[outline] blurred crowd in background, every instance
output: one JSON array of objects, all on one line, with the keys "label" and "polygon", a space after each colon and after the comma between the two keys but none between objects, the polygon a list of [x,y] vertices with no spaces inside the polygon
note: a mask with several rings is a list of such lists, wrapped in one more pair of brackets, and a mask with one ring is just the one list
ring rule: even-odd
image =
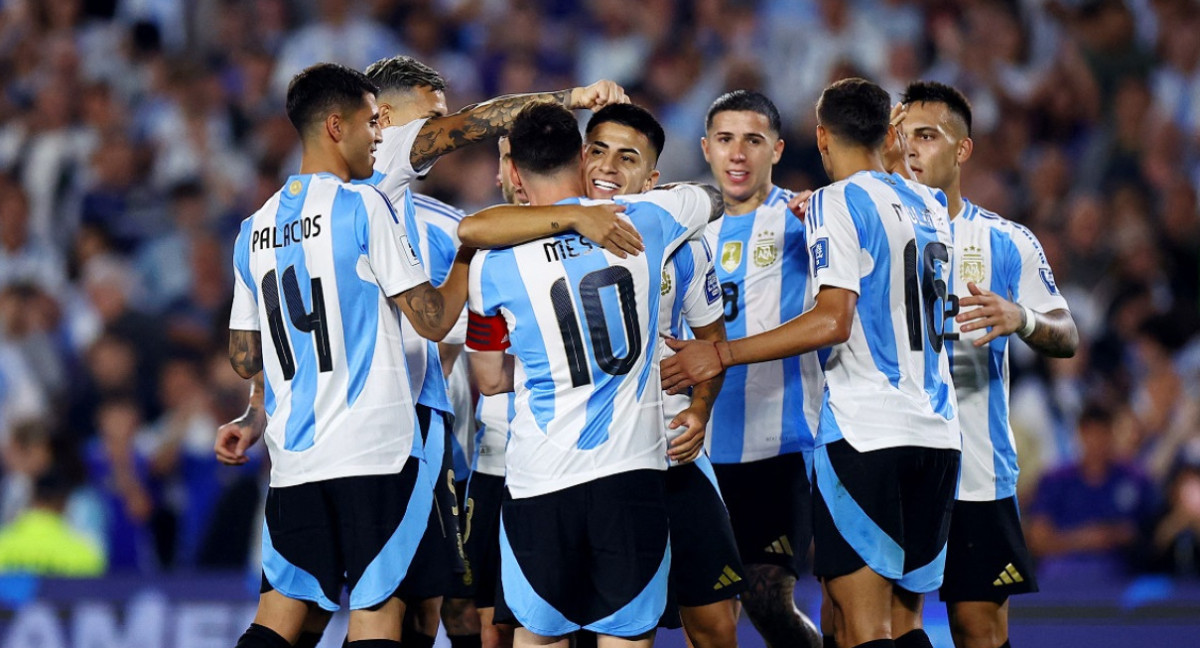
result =
[{"label": "blurred crowd in background", "polygon": [[[247,386],[227,364],[226,339],[232,285],[230,251],[239,221],[261,205],[299,165],[298,141],[282,107],[289,77],[314,61],[337,61],[361,69],[378,58],[405,52],[443,73],[451,110],[499,94],[558,89],[611,77],[661,119],[669,137],[659,165],[665,181],[708,178],[700,146],[706,108],[723,91],[745,87],[766,92],[783,112],[786,147],[774,181],[795,191],[827,183],[814,142],[814,101],[827,83],[848,76],[871,77],[897,96],[909,80],[932,79],[959,86],[973,102],[975,150],[964,171],[964,196],[1032,229],[1041,240],[1080,329],[1082,345],[1073,360],[1040,360],[1022,344],[1013,344],[1013,423],[1022,459],[1020,494],[1032,548],[1043,568],[1105,579],[1145,571],[1200,575],[1200,168],[1200,3],[1188,0],[926,0],[2,0],[0,12],[0,570],[8,540],[34,518],[93,542],[100,554],[75,573],[240,568],[254,564],[264,476],[261,459],[241,468],[219,467],[211,451],[215,429],[245,408]],[[481,146],[443,158],[418,189],[470,212],[498,201],[495,148]]]}]

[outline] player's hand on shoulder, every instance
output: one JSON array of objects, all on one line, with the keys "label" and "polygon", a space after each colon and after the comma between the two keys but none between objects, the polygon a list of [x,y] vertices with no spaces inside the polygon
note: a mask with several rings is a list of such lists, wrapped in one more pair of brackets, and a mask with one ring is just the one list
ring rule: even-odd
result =
[{"label": "player's hand on shoulder", "polygon": [[788,209],[802,222],[804,222],[809,205],[809,200],[814,193],[812,190],[803,190],[796,193],[793,197],[787,204]]},{"label": "player's hand on shoulder", "polygon": [[225,465],[242,465],[248,461],[247,451],[260,439],[265,429],[266,423],[265,415],[261,415],[255,410],[223,425],[218,428],[214,448],[217,460]]},{"label": "player's hand on shoulder", "polygon": [[992,328],[988,333],[974,342],[974,346],[980,347],[1001,336],[1008,335],[1020,329],[1024,323],[1024,309],[995,293],[980,287],[973,282],[968,282],[969,296],[960,298],[959,305],[961,310],[955,319],[960,325],[960,331],[964,333],[983,328]]},{"label": "player's hand on shoulder", "polygon": [[668,452],[669,459],[678,463],[687,463],[696,460],[703,448],[708,420],[708,413],[705,407],[701,405],[693,405],[676,415],[669,425],[672,430],[685,427],[685,431],[671,442]]},{"label": "player's hand on shoulder", "polygon": [[680,340],[666,337],[665,342],[676,354],[663,360],[661,364],[661,374],[662,388],[672,394],[677,394],[696,384],[710,379],[724,371],[721,359],[714,343],[701,340]]},{"label": "player's hand on shoulder", "polygon": [[586,109],[595,110],[611,104],[626,103],[630,101],[623,88],[618,84],[610,80],[601,80],[587,86],[574,88],[571,92],[569,109]]},{"label": "player's hand on shoulder", "polygon": [[641,236],[631,222],[618,216],[626,209],[625,205],[614,203],[603,203],[592,205],[581,205],[574,223],[574,229],[581,235],[598,244],[606,250],[621,258],[640,254],[644,249]]}]

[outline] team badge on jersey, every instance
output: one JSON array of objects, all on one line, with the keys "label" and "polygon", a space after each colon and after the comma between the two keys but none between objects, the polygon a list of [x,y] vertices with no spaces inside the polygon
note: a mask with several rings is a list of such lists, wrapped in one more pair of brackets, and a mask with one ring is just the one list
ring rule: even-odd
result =
[{"label": "team badge on jersey", "polygon": [[303,187],[302,182],[298,180],[294,180],[289,183],[288,187],[288,191],[292,196],[298,195],[301,191]]},{"label": "team badge on jersey", "polygon": [[742,261],[743,245],[741,241],[729,241],[723,245],[721,253],[721,267],[727,272],[733,272],[739,267]]},{"label": "team badge on jersey", "polygon": [[705,283],[705,292],[707,303],[712,304],[719,300],[722,295],[722,291],[714,269],[710,268],[706,274]]},{"label": "team badge on jersey", "polygon": [[967,246],[964,251],[959,273],[964,281],[979,284],[983,282],[985,278],[985,261],[981,249],[976,246]]},{"label": "team badge on jersey", "polygon": [[664,296],[669,294],[672,289],[672,273],[664,271],[661,276],[660,294]]},{"label": "team badge on jersey", "polygon": [[756,243],[753,256],[754,264],[758,267],[767,267],[773,264],[777,259],[778,255],[774,232],[767,231],[760,234]]}]

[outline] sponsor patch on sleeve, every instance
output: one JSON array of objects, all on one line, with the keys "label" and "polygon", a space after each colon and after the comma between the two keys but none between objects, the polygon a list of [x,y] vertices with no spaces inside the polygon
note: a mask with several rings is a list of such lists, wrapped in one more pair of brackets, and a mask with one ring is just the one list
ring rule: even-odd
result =
[{"label": "sponsor patch on sleeve", "polygon": [[708,304],[712,304],[721,299],[721,288],[714,269],[710,268],[706,274],[705,281],[705,295]]},{"label": "sponsor patch on sleeve", "polygon": [[824,237],[817,240],[811,247],[811,255],[814,272],[819,269],[828,267],[828,239]]},{"label": "sponsor patch on sleeve", "polygon": [[1039,274],[1042,281],[1051,295],[1059,296],[1059,291],[1056,285],[1052,271],[1049,267],[1041,267],[1039,270]]},{"label": "sponsor patch on sleeve", "polygon": [[415,266],[419,264],[419,260],[414,249],[411,244],[409,237],[406,234],[401,236],[402,249],[410,264]]}]

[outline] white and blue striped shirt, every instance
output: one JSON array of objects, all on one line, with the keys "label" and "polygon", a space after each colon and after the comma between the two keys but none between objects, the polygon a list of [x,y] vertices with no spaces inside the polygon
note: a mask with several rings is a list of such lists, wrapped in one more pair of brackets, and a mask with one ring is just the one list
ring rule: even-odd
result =
[{"label": "white and blue striped shirt", "polygon": [[[708,226],[706,238],[715,256],[716,273],[724,297],[726,336],[733,341],[770,330],[802,314],[813,305],[803,224],[786,207],[793,193],[773,186],[766,200],[751,214],[725,215]],[[723,386],[713,409],[706,445],[713,463],[747,463],[792,453],[812,451],[824,380],[814,353],[779,360],[727,368]]]},{"label": "white and blue striped shirt", "polygon": [[[988,329],[959,333],[959,340],[949,345],[952,377],[957,394],[963,442],[962,471],[957,499],[969,501],[991,501],[1015,496],[1019,469],[1013,435],[1009,421],[1009,386],[1008,353],[1010,336],[999,336],[985,347],[977,348],[972,343],[984,335]],[[1058,290],[1050,267],[1039,241],[1028,229],[964,200],[963,212],[950,223],[955,247],[955,262],[952,269],[952,292],[960,297],[970,295],[967,283],[971,282],[1008,300],[1041,312],[1069,308]]]},{"label": "white and blue striped shirt", "polygon": [[509,328],[510,350],[517,358],[515,411],[506,456],[506,481],[513,498],[525,498],[552,492],[625,471],[667,468],[659,370],[659,307],[662,269],[667,257],[688,238],[699,233],[711,214],[711,201],[707,192],[694,185],[614,199],[629,206],[624,214],[644,237],[645,253],[621,260],[578,234],[570,233],[536,240],[516,247],[481,252],[471,262],[470,309],[483,316],[503,315]]},{"label": "white and blue striped shirt", "polygon": [[349,476],[400,472],[410,454],[417,454],[415,413],[399,325],[400,311],[389,298],[429,280],[408,241],[403,219],[375,186],[345,183],[331,174],[296,175],[255,214],[243,221],[234,249],[235,287],[230,329],[262,331],[267,424],[265,438],[272,462],[271,486],[278,487]]},{"label": "white and blue striped shirt", "polygon": [[860,452],[903,446],[958,449],[961,445],[954,391],[944,339],[953,248],[944,194],[897,176],[865,170],[817,191],[810,199],[806,228],[815,290],[838,287],[858,294],[850,338],[819,353],[825,370],[826,388],[816,444],[824,445],[843,438]]}]

